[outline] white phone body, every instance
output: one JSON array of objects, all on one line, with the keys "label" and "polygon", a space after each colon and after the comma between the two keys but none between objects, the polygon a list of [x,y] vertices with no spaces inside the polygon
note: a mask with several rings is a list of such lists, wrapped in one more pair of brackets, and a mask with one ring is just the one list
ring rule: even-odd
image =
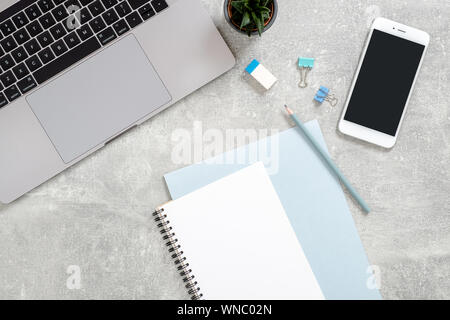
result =
[{"label": "white phone body", "polygon": [[[339,131],[344,134],[387,148],[391,148],[395,145],[406,111],[409,100],[427,49],[430,38],[426,32],[383,18],[377,18],[373,22],[356,71],[338,126]],[[357,81],[360,74],[361,67],[365,59],[368,47],[373,34],[374,30],[378,30],[400,38],[402,38],[422,45],[425,47],[416,70],[412,84],[399,122],[395,131],[395,135],[390,135],[344,119]],[[382,94],[382,92],[374,92],[374,94]],[[388,69],[385,74],[388,76]],[[375,85],[374,90],[376,91]]]}]

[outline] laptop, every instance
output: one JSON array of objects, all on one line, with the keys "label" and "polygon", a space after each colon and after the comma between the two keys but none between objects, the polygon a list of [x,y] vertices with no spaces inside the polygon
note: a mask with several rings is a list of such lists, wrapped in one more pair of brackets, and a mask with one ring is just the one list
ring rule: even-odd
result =
[{"label": "laptop", "polygon": [[137,126],[233,67],[235,59],[199,0],[23,0],[19,1],[1,0],[0,9],[0,202],[9,203],[91,154],[129,130]]}]

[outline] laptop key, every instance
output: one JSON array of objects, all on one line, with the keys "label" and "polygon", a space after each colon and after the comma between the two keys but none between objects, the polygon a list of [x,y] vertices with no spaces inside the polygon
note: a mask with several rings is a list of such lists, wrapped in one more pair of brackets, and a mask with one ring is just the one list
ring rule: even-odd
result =
[{"label": "laptop key", "polygon": [[92,19],[93,18],[88,8],[84,8],[80,11],[79,16],[80,24],[82,25],[86,23]]},{"label": "laptop key", "polygon": [[0,41],[0,43],[3,48],[5,52],[9,52],[17,47],[17,43],[15,41],[12,36],[10,36]]},{"label": "laptop key", "polygon": [[114,9],[110,9],[102,15],[102,16],[105,21],[107,25],[110,25],[118,20],[119,18]]},{"label": "laptop key", "polygon": [[22,94],[24,94],[28,92],[37,86],[36,82],[35,81],[31,75],[28,75],[27,77],[17,83],[17,85]]},{"label": "laptop key", "polygon": [[26,64],[31,72],[33,72],[42,66],[42,64],[36,54],[25,61]]},{"label": "laptop key", "polygon": [[35,37],[36,36],[44,30],[42,28],[38,21],[33,21],[33,22],[29,24],[26,28],[28,31],[31,37]]},{"label": "laptop key", "polygon": [[105,10],[103,6],[100,1],[101,0],[96,0],[96,1],[89,5],[88,7],[93,16],[95,17],[104,12]]},{"label": "laptop key", "polygon": [[120,17],[123,17],[130,13],[131,13],[132,10],[128,3],[125,1],[122,2],[115,6],[115,10],[116,10]]},{"label": "laptop key", "polygon": [[133,28],[137,26],[138,25],[143,22],[143,21],[137,12],[134,12],[132,13],[126,17],[126,19],[131,28]]},{"label": "laptop key", "polygon": [[153,9],[150,4],[146,4],[138,10],[143,20],[146,20],[150,18],[155,15],[155,11]]},{"label": "laptop key", "polygon": [[12,71],[8,71],[0,75],[0,80],[2,83],[4,87],[8,87],[12,85],[16,82],[16,79]]},{"label": "laptop key", "polygon": [[39,19],[40,23],[41,23],[43,28],[46,29],[50,28],[51,27],[56,24],[56,21],[51,14],[52,13],[48,13],[46,14],[40,18]]},{"label": "laptop key", "polygon": [[44,32],[37,36],[37,39],[39,43],[43,48],[49,45],[54,42],[52,37],[48,31],[44,31]]},{"label": "laptop key", "polygon": [[65,44],[66,43],[69,48],[70,49],[71,49],[77,45],[81,42],[79,38],[75,32],[73,32],[64,37]]},{"label": "laptop key", "polygon": [[51,47],[56,56],[59,56],[66,52],[67,52],[68,49],[66,45],[62,39],[60,40],[59,40],[53,44],[52,43]]},{"label": "laptop key", "polygon": [[54,55],[50,48],[46,48],[39,52],[38,55],[40,59],[41,59],[42,63],[46,64],[48,63],[56,57]]},{"label": "laptop key", "polygon": [[153,7],[156,11],[157,12],[159,12],[167,8],[168,6],[168,4],[163,0],[153,0],[151,3]]},{"label": "laptop key", "polygon": [[4,71],[8,70],[9,69],[15,65],[14,61],[10,54],[8,54],[0,58],[0,65]]},{"label": "laptop key", "polygon": [[24,12],[20,12],[12,18],[13,21],[17,28],[18,29],[19,29],[25,26],[29,21]]},{"label": "laptop key", "polygon": [[148,2],[148,0],[128,0],[128,2],[131,6],[133,10],[134,10],[142,6]]},{"label": "laptop key", "polygon": [[31,40],[24,44],[25,49],[26,49],[28,54],[31,55],[35,54],[36,53],[41,49],[36,39],[31,39]]},{"label": "laptop key", "polygon": [[11,34],[16,31],[16,27],[14,25],[11,20],[6,20],[0,24],[0,29],[5,37]]},{"label": "laptop key", "polygon": [[90,37],[93,36],[93,33],[90,27],[87,24],[80,27],[80,28],[76,30],[79,37],[80,37],[81,41],[84,41]]},{"label": "laptop key", "polygon": [[61,23],[58,24],[54,26],[50,29],[50,32],[54,39],[57,40],[61,38],[67,34],[66,30],[65,29]]},{"label": "laptop key", "polygon": [[96,35],[101,44],[104,45],[105,45],[117,38],[117,37],[114,31],[111,27],[109,27]]},{"label": "laptop key", "polygon": [[15,100],[21,96],[20,92],[19,91],[15,85],[13,85],[5,90],[4,93],[9,101],[10,102],[14,101]]},{"label": "laptop key", "polygon": [[23,61],[27,58],[28,58],[28,55],[23,47],[19,47],[10,53],[16,62],[17,63],[19,63]]},{"label": "laptop key", "polygon": [[31,5],[33,6],[28,7],[25,11],[26,14],[29,20],[32,21],[36,19],[43,14],[41,12],[40,10],[36,4]]},{"label": "laptop key", "polygon": [[66,8],[62,5],[59,6],[52,10],[52,13],[55,18],[57,21],[61,21],[67,17],[68,17],[68,14]]},{"label": "laptop key", "polygon": [[30,39],[30,37],[24,27],[13,34],[14,37],[18,44],[20,45],[24,43]]},{"label": "laptop key", "polygon": [[42,11],[43,12],[45,13],[49,11],[54,8],[54,5],[51,0],[40,0],[38,3],[38,5]]},{"label": "laptop key", "polygon": [[120,36],[129,31],[129,28],[127,24],[124,19],[123,19],[119,21],[115,23],[114,23],[113,27],[116,33]]},{"label": "laptop key", "polygon": [[60,72],[65,70],[69,67],[101,48],[101,46],[96,37],[91,37],[91,38],[77,46],[73,49],[44,66],[33,73],[34,76],[39,85],[56,75]]},{"label": "laptop key", "polygon": [[29,74],[29,72],[27,68],[24,63],[20,63],[20,64],[13,68],[12,70],[17,79],[21,79],[25,76]]},{"label": "laptop key", "polygon": [[93,31],[96,33],[100,31],[106,27],[106,25],[101,17],[97,17],[89,23]]},{"label": "laptop key", "polygon": [[0,108],[1,108],[8,104],[8,101],[3,93],[0,93]]},{"label": "laptop key", "polygon": [[112,7],[118,3],[118,0],[102,0],[102,2],[106,9],[108,9]]}]

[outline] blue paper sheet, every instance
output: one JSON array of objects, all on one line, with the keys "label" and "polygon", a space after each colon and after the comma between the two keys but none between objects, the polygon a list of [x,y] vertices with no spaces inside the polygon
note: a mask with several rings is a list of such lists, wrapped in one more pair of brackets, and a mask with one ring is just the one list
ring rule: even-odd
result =
[{"label": "blue paper sheet", "polygon": [[[263,161],[308,260],[326,299],[381,299],[379,291],[368,284],[371,275],[368,260],[356,229],[343,192],[337,178],[328,170],[297,128],[293,128],[282,132],[276,137],[269,137],[214,158],[173,172],[164,176],[172,198],[176,199],[195,190],[232,173],[257,161]],[[326,149],[326,146],[318,122],[313,120],[305,125]],[[249,151],[264,150],[257,157],[249,156]],[[233,157],[238,163],[228,164]]]}]

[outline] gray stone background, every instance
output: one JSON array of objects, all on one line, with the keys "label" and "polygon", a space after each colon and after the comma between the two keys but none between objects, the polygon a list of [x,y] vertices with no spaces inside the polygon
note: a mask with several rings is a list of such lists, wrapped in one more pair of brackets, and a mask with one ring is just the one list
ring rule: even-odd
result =
[{"label": "gray stone background", "polygon": [[[281,108],[286,101],[304,121],[318,119],[333,158],[373,208],[371,215],[364,215],[349,197],[348,201],[361,238],[371,263],[381,268],[381,293],[385,299],[450,299],[450,153],[449,66],[448,62],[450,2],[446,0],[370,1],[340,0],[279,0],[280,10],[276,24],[260,38],[248,38],[232,30],[225,22],[222,11],[222,0],[202,0],[205,6],[237,58],[237,64],[234,69],[81,163],[53,179],[12,204],[0,206],[0,299],[175,299],[188,298],[155,226],[149,217],[154,207],[168,200],[169,196],[162,175],[182,166],[170,161],[173,145],[170,134],[179,127],[192,131],[193,121],[202,121],[203,129],[264,128],[283,130],[292,126]],[[431,43],[410,104],[397,146],[389,151],[342,136],[335,129],[371,20],[378,16],[383,16],[427,31],[431,36]],[[264,95],[243,75],[243,70],[252,58],[257,58],[279,78],[279,83]],[[302,90],[297,87],[299,73],[295,66],[298,55],[316,57],[316,65],[310,76],[310,87]],[[333,108],[326,104],[317,107],[311,100],[319,85],[330,87],[340,98],[339,106]],[[78,265],[81,269],[81,289],[69,290],[66,286],[68,265]]]}]

